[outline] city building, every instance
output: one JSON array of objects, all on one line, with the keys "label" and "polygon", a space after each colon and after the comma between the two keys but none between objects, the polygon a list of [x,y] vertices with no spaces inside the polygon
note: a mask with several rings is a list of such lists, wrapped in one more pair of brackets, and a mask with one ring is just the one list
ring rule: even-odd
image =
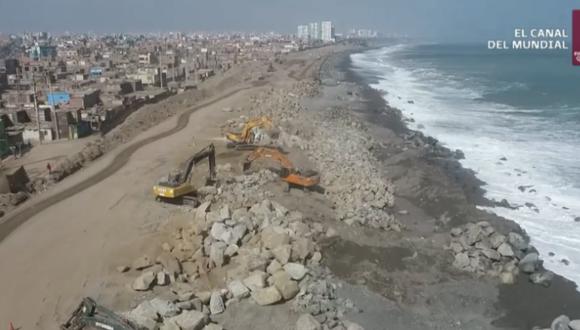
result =
[{"label": "city building", "polygon": [[299,25],[298,27],[297,34],[297,38],[303,41],[308,41],[309,39],[309,26],[307,25]]},{"label": "city building", "polygon": [[321,40],[320,28],[320,24],[318,22],[314,22],[309,24],[309,38],[312,42],[313,41]]},{"label": "city building", "polygon": [[322,22],[321,23],[321,39],[322,41],[327,43],[334,42],[335,40],[334,32],[334,27],[332,22],[330,21],[324,21]]}]

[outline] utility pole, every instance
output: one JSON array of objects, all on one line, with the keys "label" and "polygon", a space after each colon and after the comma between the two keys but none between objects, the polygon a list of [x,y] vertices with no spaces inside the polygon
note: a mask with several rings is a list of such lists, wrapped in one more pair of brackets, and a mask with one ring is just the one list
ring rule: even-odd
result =
[{"label": "utility pole", "polygon": [[34,72],[32,76],[33,90],[33,95],[34,107],[36,112],[37,128],[38,132],[39,144],[42,144],[43,138],[41,131],[40,118],[38,103],[37,97],[37,93],[36,82]]}]

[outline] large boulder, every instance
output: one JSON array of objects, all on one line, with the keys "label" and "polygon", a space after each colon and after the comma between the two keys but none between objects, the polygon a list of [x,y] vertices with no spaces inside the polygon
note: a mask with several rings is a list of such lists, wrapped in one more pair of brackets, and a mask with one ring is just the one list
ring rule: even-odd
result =
[{"label": "large boulder", "polygon": [[289,244],[290,239],[289,234],[285,233],[283,229],[270,226],[266,228],[262,231],[261,236],[264,247],[272,250],[279,246]]},{"label": "large boulder", "polygon": [[570,321],[568,327],[569,325],[570,329],[575,330],[580,330],[580,320],[572,320],[574,321]]},{"label": "large boulder", "polygon": [[302,280],[308,271],[306,267],[304,265],[297,263],[288,263],[283,266],[284,270],[288,273],[291,278],[298,281]]},{"label": "large boulder", "polygon": [[319,322],[312,315],[308,314],[302,314],[298,319],[296,323],[296,330],[320,330],[321,326]]},{"label": "large boulder", "polygon": [[282,295],[274,285],[270,287],[261,289],[254,290],[251,295],[254,300],[257,304],[262,306],[275,304],[283,299]]},{"label": "large boulder", "polygon": [[523,236],[517,233],[513,232],[512,232],[508,234],[508,242],[516,249],[523,251],[527,250],[529,246],[525,239],[524,240]]},{"label": "large boulder", "polygon": [[157,297],[149,301],[150,306],[155,310],[158,315],[165,319],[179,314],[180,310],[173,302]]},{"label": "large boulder", "polygon": [[219,314],[223,313],[225,310],[224,302],[220,293],[216,291],[214,291],[211,295],[210,299],[209,308],[212,315]]},{"label": "large boulder", "polygon": [[255,271],[246,278],[243,280],[243,284],[247,287],[252,291],[256,291],[256,290],[264,288],[266,284],[266,278],[267,276],[265,272],[261,271]]},{"label": "large boulder", "polygon": [[149,301],[145,301],[140,303],[137,307],[123,315],[127,319],[133,323],[142,327],[149,329],[154,329],[158,320],[159,320],[159,316],[156,310]]},{"label": "large boulder", "polygon": [[471,246],[475,245],[478,242],[482,239],[484,235],[483,234],[481,227],[480,227],[476,225],[473,225],[468,227],[465,233],[465,235],[466,243]]},{"label": "large boulder", "polygon": [[540,261],[538,253],[529,253],[520,261],[518,266],[521,271],[529,274],[533,273],[538,269],[540,265]]},{"label": "large boulder", "polygon": [[234,298],[240,299],[241,298],[245,298],[249,296],[250,292],[250,290],[239,280],[234,280],[228,284],[228,288]]},{"label": "large boulder", "polygon": [[492,247],[492,248],[496,249],[500,246],[507,241],[507,238],[503,235],[499,233],[493,233],[489,238],[490,243]]},{"label": "large boulder", "polygon": [[515,255],[515,254],[512,247],[509,243],[503,243],[498,247],[497,252],[499,252],[501,256],[506,257],[514,257]]},{"label": "large boulder", "polygon": [[292,280],[286,271],[281,270],[272,275],[272,280],[274,285],[282,295],[285,300],[289,300],[295,297],[298,292],[299,292],[299,288],[297,282]]},{"label": "large boulder", "polygon": [[469,257],[467,253],[458,253],[455,257],[453,264],[453,266],[459,269],[463,269],[468,267],[470,264],[470,262]]},{"label": "large boulder", "polygon": [[553,321],[551,325],[551,330],[569,330],[570,319],[565,315],[562,315],[553,320]]},{"label": "large boulder", "polygon": [[190,311],[184,311],[180,314],[176,316],[169,318],[165,323],[170,323],[172,322],[176,324],[183,330],[201,330],[208,322],[208,317],[203,313],[199,311],[192,310]]},{"label": "large boulder", "polygon": [[529,278],[532,283],[546,287],[549,287],[554,276],[554,273],[550,271],[541,271],[543,272],[538,272],[531,274]]},{"label": "large boulder", "polygon": [[152,271],[148,271],[143,273],[138,277],[134,280],[131,286],[133,290],[140,291],[146,291],[150,289],[156,279],[156,273]]}]

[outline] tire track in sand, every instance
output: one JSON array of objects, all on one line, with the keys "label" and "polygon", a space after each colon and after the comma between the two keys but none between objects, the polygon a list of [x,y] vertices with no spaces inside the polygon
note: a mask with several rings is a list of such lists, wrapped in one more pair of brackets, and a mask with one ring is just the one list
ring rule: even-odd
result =
[{"label": "tire track in sand", "polygon": [[231,91],[217,98],[193,107],[180,114],[177,123],[173,128],[129,145],[113,159],[111,163],[101,170],[84,180],[62,191],[41,200],[35,201],[28,205],[23,205],[23,209],[7,216],[0,225],[0,243],[9,235],[22,224],[32,217],[53,205],[87,189],[112,175],[122,168],[129,160],[134,153],[141,148],[157,140],[173,135],[184,129],[189,123],[191,114],[201,109],[212,105],[224,99],[232,96],[242,91],[256,87],[263,84],[254,84],[253,86],[240,88]]}]

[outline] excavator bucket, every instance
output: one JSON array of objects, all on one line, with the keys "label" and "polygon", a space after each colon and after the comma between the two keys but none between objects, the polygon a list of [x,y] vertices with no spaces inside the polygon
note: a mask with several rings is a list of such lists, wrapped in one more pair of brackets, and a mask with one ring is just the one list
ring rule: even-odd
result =
[{"label": "excavator bucket", "polygon": [[67,321],[60,326],[61,330],[98,330],[102,329],[111,330],[144,330],[143,328],[136,326],[127,320],[119,316],[110,310],[97,304],[92,298],[86,296],[72,314]]}]

